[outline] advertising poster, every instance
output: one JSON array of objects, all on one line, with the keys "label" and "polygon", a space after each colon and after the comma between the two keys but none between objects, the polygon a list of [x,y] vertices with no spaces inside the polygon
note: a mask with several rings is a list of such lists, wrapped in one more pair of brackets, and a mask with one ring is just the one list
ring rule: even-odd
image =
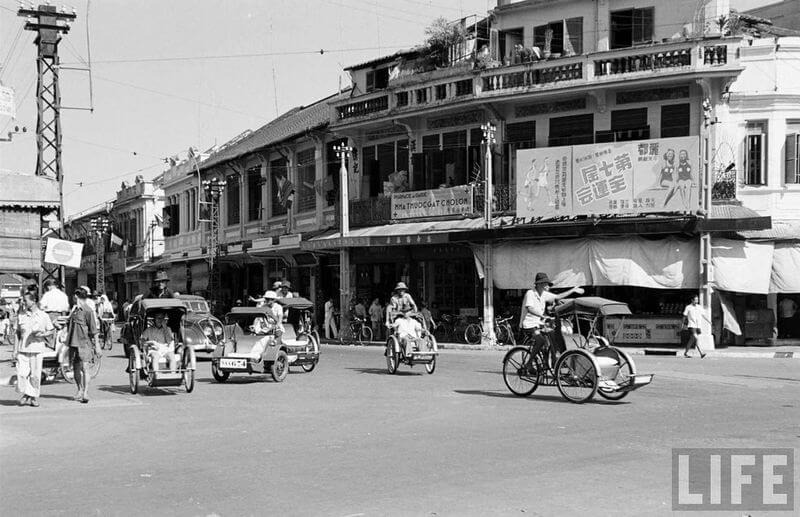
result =
[{"label": "advertising poster", "polygon": [[573,155],[574,215],[607,214],[628,214],[662,212],[691,212],[697,209],[700,185],[697,168],[699,162],[697,137],[678,137],[672,138],[574,146]]},{"label": "advertising poster", "polygon": [[571,146],[518,150],[516,155],[517,185],[517,217],[528,218],[534,217],[549,218],[572,215],[572,168],[573,154]]}]

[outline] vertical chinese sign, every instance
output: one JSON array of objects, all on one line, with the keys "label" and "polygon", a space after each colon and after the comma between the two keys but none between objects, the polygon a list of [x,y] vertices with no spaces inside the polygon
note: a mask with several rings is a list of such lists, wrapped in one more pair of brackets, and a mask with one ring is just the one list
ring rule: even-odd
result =
[{"label": "vertical chinese sign", "polygon": [[517,163],[517,216],[524,218],[539,217],[548,218],[572,215],[572,163],[573,157],[572,146],[531,149],[519,150],[516,157]]},{"label": "vertical chinese sign", "polygon": [[517,151],[518,190],[517,215],[523,218],[614,214],[623,215],[665,212],[693,212],[699,208],[700,183],[698,138],[690,136],[662,139],[525,150]]}]

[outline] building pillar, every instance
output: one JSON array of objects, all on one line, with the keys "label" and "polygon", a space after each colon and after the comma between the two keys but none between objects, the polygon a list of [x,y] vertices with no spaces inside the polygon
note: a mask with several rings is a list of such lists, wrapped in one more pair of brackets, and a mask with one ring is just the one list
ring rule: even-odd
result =
[{"label": "building pillar", "polygon": [[610,11],[609,0],[596,0],[596,24],[595,28],[596,44],[596,51],[600,52],[610,50]]}]

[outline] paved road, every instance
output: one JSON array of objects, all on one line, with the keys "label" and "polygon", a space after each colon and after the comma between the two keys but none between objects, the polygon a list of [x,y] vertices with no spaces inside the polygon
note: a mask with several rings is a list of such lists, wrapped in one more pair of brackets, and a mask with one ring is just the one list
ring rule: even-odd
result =
[{"label": "paved road", "polygon": [[[603,401],[579,406],[563,402],[555,388],[545,388],[525,400],[508,395],[499,372],[500,353],[444,351],[436,373],[428,376],[422,368],[402,367],[397,376],[386,375],[380,348],[324,347],[321,365],[312,374],[293,373],[280,385],[262,377],[234,377],[225,385],[213,382],[208,361],[199,363],[199,384],[191,395],[179,390],[149,390],[130,396],[121,356],[106,358],[89,406],[70,401],[74,388],[63,382],[45,386],[40,408],[18,408],[12,387],[0,387],[0,506],[2,515],[421,515],[645,515],[670,513],[670,449],[674,447],[732,446],[797,446],[799,436],[800,362],[788,360],[694,359],[636,357],[639,370],[657,373],[654,383],[616,404]],[[10,373],[8,363],[0,363],[0,378]]]}]

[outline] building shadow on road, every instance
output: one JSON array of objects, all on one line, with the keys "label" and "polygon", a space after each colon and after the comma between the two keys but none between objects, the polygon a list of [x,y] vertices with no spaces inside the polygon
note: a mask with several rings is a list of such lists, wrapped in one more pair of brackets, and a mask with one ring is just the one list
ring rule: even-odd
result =
[{"label": "building shadow on road", "polygon": [[[164,389],[156,387],[148,387],[145,382],[144,386],[140,384],[137,395],[148,396],[160,396],[175,395],[182,392],[186,393],[182,386],[180,388],[176,387],[171,389]],[[133,395],[130,391],[130,386],[126,384],[124,385],[100,385],[96,387],[97,390],[114,394],[129,395]]]},{"label": "building shadow on road", "polygon": [[[539,393],[533,394],[527,397],[520,397],[508,392],[500,391],[472,390],[454,390],[456,394],[471,395],[510,399],[526,399],[530,401],[546,401],[577,405],[565,399],[559,395],[552,395]],[[594,398],[585,404],[622,405],[628,404],[628,401],[614,401],[596,398]]]},{"label": "building shadow on road", "polygon": [[389,374],[386,368],[346,368],[349,370],[356,371],[363,374],[379,375],[388,376],[414,376],[427,373],[423,370],[414,371],[412,370],[399,370],[399,368],[395,374]]}]

